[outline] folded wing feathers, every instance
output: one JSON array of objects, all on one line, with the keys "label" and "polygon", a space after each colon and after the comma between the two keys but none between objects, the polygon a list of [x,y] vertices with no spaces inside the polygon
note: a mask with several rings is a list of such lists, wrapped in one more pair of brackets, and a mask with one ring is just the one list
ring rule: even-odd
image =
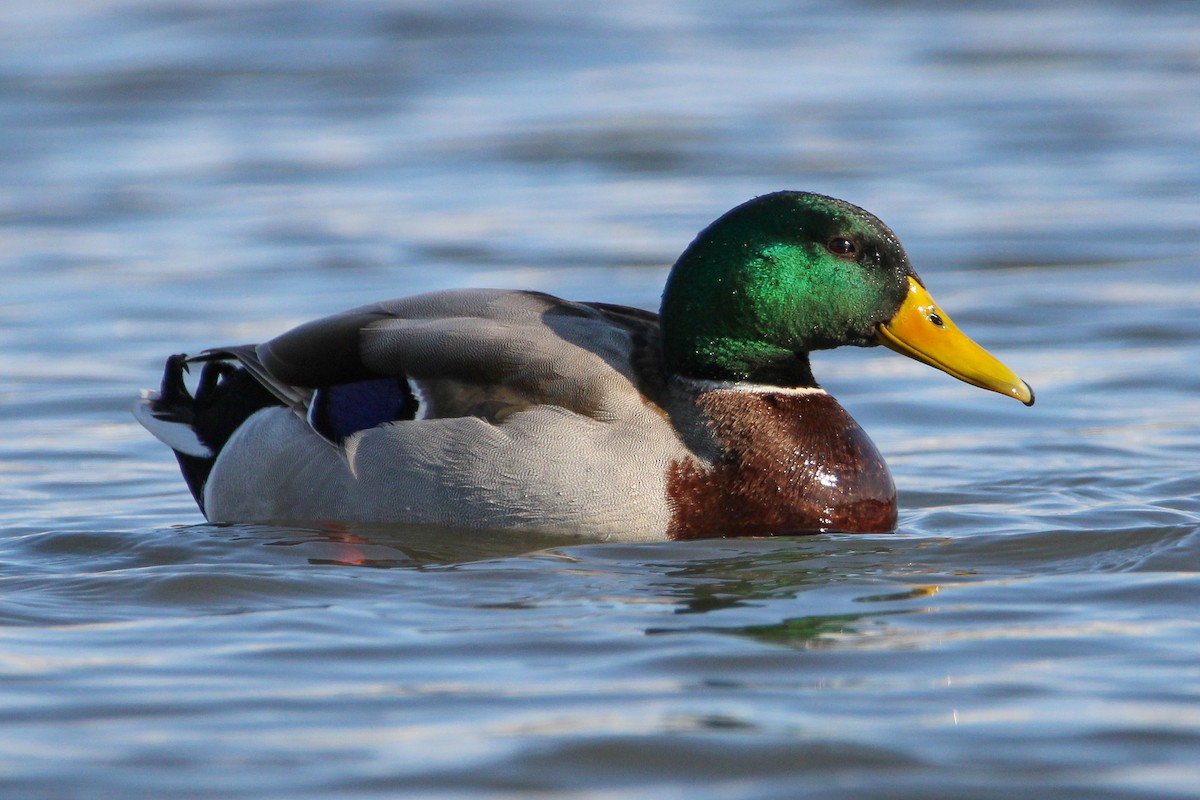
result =
[{"label": "folded wing feathers", "polygon": [[459,316],[437,319],[389,319],[376,322],[363,331],[362,361],[381,374],[403,373],[424,384],[444,379],[490,389],[510,403],[514,394],[524,399],[524,405],[554,405],[600,419],[617,412],[615,405],[640,398],[632,357],[632,337],[629,330],[613,323],[595,310],[539,295],[508,293],[497,301],[505,307],[485,316]]},{"label": "folded wing feathers", "polygon": [[[657,316],[649,312],[612,305],[572,303],[537,292],[477,289],[442,291],[379,303],[311,322],[262,344],[210,349],[189,362],[234,359],[274,396],[305,418],[317,386],[298,386],[272,373],[274,367],[296,381],[313,382],[335,374],[407,378],[420,402],[419,416],[473,416],[480,407],[516,410],[534,405],[553,405],[599,419],[618,415],[624,404],[643,401],[640,390],[653,385],[658,368],[657,349],[645,347],[648,337],[657,336]],[[181,440],[160,419],[156,430],[149,422],[151,410],[140,411],[143,423],[178,451],[200,454],[203,443]]]}]

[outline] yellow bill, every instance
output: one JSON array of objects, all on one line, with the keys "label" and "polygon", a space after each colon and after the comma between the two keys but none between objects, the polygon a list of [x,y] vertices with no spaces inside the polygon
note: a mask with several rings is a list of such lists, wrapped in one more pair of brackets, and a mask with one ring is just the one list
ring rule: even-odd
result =
[{"label": "yellow bill", "polygon": [[890,349],[934,367],[970,384],[1016,398],[1029,407],[1035,400],[1032,389],[1006,366],[960,331],[945,313],[940,310],[926,289],[909,276],[909,292],[900,308],[890,320],[877,326],[878,341]]}]

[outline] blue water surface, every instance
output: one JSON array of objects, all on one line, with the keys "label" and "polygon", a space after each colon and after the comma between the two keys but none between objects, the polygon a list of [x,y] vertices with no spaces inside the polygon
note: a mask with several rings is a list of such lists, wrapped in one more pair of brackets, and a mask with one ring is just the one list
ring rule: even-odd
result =
[{"label": "blue water surface", "polygon": [[[1200,798],[1200,350],[1195,322],[1200,303],[1200,11],[1187,2],[687,2],[291,2],[199,0],[0,5],[0,794],[6,798],[654,797],[719,798]],[[929,288],[959,324],[1028,379],[1039,395],[1031,410],[880,350],[818,353],[813,369],[887,455],[902,497],[896,534],[615,545],[558,537],[370,527],[312,529],[204,525],[168,452],[129,416],[139,388],[156,386],[166,355],[264,339],[304,320],[381,298],[456,286],[508,286],[655,308],[668,266],[702,226],[744,199],[783,187],[829,193],[874,210],[898,232]]]}]

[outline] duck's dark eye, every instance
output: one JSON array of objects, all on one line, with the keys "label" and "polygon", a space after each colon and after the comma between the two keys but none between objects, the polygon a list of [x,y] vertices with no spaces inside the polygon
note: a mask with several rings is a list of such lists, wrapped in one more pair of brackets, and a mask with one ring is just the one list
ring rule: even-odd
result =
[{"label": "duck's dark eye", "polygon": [[845,237],[834,237],[828,242],[827,247],[833,254],[840,256],[853,256],[857,251],[857,246],[853,240]]}]

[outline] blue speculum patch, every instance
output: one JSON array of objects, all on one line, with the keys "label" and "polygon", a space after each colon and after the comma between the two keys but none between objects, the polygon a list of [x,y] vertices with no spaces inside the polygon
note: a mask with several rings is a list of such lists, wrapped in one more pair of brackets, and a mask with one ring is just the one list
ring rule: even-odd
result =
[{"label": "blue speculum patch", "polygon": [[418,404],[406,381],[395,378],[381,378],[320,388],[314,394],[309,412],[310,422],[321,435],[337,444],[356,432],[372,428],[387,422],[413,418]]}]

